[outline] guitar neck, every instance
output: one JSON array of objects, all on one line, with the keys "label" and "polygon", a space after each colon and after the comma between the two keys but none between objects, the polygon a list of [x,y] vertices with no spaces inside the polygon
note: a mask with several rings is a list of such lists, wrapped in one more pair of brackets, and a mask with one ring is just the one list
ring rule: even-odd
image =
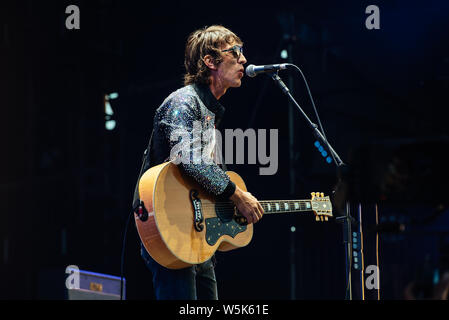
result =
[{"label": "guitar neck", "polygon": [[264,214],[279,213],[295,212],[312,211],[312,205],[310,200],[271,200],[267,201],[259,201],[262,206],[264,210]]}]

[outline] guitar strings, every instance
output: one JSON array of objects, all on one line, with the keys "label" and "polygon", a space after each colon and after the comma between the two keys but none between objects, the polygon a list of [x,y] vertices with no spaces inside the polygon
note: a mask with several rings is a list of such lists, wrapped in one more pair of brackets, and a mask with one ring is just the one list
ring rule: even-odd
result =
[{"label": "guitar strings", "polygon": [[[264,212],[264,214],[273,214],[280,213],[278,214],[287,213],[284,211],[285,212],[280,211],[267,211],[269,212]],[[234,210],[230,210],[228,211],[222,211],[219,213],[226,214],[233,214],[234,212]],[[237,213],[237,216],[242,216],[243,218],[243,215],[239,213]],[[216,216],[212,216],[214,217],[218,217],[218,215],[214,215]],[[205,215],[207,216],[207,214]],[[209,217],[205,217],[207,218]]]},{"label": "guitar strings", "polygon": [[[287,212],[306,211],[312,211],[312,208],[302,207],[304,208],[288,208],[290,209],[278,208],[280,209],[274,208],[269,209],[267,208],[263,208],[264,210],[264,212]],[[220,207],[208,206],[204,206],[201,208],[208,209],[214,209],[225,210],[234,211],[235,209],[235,207]]]},{"label": "guitar strings", "polygon": [[[263,202],[261,203],[262,207],[270,205],[273,205],[275,208],[277,203],[278,206],[282,206],[283,203],[287,203],[289,206],[294,207],[294,204],[299,204],[300,207],[304,207],[307,206],[307,201],[300,202],[296,201],[286,202],[280,202],[282,203],[275,201],[277,202]],[[203,203],[202,206],[205,207],[225,207],[230,206],[234,207],[236,205],[232,202],[217,202],[215,203]]]},{"label": "guitar strings", "polygon": [[[202,207],[208,208],[213,207],[218,208],[235,207],[235,204],[231,203],[204,203],[203,202]],[[267,208],[272,205],[274,208],[279,207],[284,208],[286,207],[281,204],[277,203],[261,203],[262,207]],[[287,210],[298,209],[292,203],[288,203],[288,209],[285,210]],[[299,203],[299,209],[305,208],[311,208],[305,203]]]},{"label": "guitar strings", "polygon": [[[311,201],[297,201],[292,200],[288,201],[260,201],[260,202],[262,206],[267,205],[277,205],[275,204],[281,205],[284,203],[286,203],[290,205],[293,204],[298,203],[301,205],[306,205],[306,204]],[[213,206],[234,206],[234,203],[232,202],[216,202],[214,203],[204,203],[203,206],[208,206],[206,205]]]},{"label": "guitar strings", "polygon": [[[299,208],[292,208],[286,209],[282,208],[276,209],[274,208],[270,210],[267,209],[269,208],[263,208],[264,210],[264,214],[277,213],[297,212],[312,211],[312,209],[310,208],[305,207]],[[202,208],[207,209],[218,209],[223,213],[234,213],[235,211],[235,206],[232,207],[228,206],[221,206],[219,207],[211,205],[203,205]]]}]

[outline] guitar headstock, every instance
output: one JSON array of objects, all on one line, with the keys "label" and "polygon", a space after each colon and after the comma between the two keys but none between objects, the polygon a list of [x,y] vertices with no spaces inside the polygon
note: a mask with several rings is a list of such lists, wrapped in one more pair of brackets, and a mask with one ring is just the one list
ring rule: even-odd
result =
[{"label": "guitar headstock", "polygon": [[328,217],[333,217],[332,212],[332,204],[328,196],[324,197],[324,193],[315,192],[312,192],[311,195],[312,196],[311,200],[311,204],[313,212],[314,212],[316,221],[328,221]]}]

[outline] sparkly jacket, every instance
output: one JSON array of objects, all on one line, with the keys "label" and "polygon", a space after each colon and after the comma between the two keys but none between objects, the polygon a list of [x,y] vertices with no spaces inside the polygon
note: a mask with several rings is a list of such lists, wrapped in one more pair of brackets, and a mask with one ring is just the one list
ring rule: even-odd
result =
[{"label": "sparkly jacket", "polygon": [[[219,164],[222,160],[219,146],[215,141],[215,128],[219,123],[224,113],[225,109],[212,94],[208,86],[200,84],[193,84],[181,88],[170,94],[156,111],[154,119],[152,136],[149,146],[145,152],[141,174],[149,168],[169,160],[175,162],[185,174],[191,177],[201,185],[205,190],[218,197],[228,199],[234,192],[236,187]],[[197,131],[207,132],[210,134],[204,135]]]}]

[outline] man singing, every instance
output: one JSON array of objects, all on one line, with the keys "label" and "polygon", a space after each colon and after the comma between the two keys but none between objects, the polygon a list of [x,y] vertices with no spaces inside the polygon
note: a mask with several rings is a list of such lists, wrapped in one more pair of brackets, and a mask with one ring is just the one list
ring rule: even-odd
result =
[{"label": "man singing", "polygon": [[[218,100],[231,88],[240,87],[246,61],[242,48],[243,43],[238,36],[223,26],[215,25],[192,32],[187,40],[185,52],[185,67],[184,86],[168,96],[156,111],[153,124],[153,133],[149,152],[145,159],[144,168],[149,168],[169,160],[174,161],[176,156],[172,151],[173,147],[185,142],[185,147],[190,149],[188,161],[176,162],[183,173],[198,182],[204,189],[220,199],[228,199],[232,201],[240,213],[247,219],[248,223],[255,223],[262,218],[263,208],[254,196],[242,190],[231,181],[221,166],[216,152],[212,152],[213,161],[194,161],[195,154],[203,155],[208,143],[202,140],[198,143],[173,139],[175,130],[192,132],[194,125],[200,123],[203,130],[214,128],[218,125],[225,110]],[[142,257],[152,273],[156,299],[197,300],[218,299],[214,265],[211,260],[184,269],[172,270],[159,265],[148,253],[142,244]],[[199,146],[200,150],[194,150]]]}]

